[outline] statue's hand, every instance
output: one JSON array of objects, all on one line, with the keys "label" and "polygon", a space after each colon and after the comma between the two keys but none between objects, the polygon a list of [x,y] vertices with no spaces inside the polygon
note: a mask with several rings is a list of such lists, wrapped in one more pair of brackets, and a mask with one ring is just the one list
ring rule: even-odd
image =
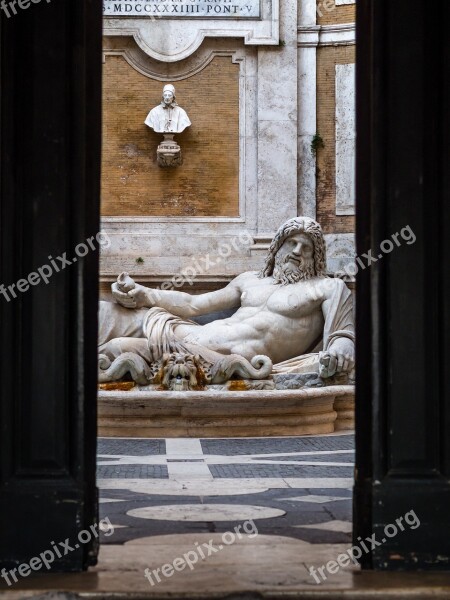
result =
[{"label": "statue's hand", "polygon": [[127,272],[123,272],[118,276],[117,280],[117,284],[120,291],[126,293],[130,291],[135,288],[135,281],[131,278]]},{"label": "statue's hand", "polygon": [[123,287],[120,282],[117,282],[112,285],[112,294],[117,303],[127,308],[133,309],[145,307],[151,307],[152,305],[149,298],[148,289],[141,285],[137,284],[133,281],[133,287],[130,287],[128,292],[122,291]]},{"label": "statue's hand", "polygon": [[119,282],[115,282],[111,287],[113,297],[116,302],[121,305],[127,308],[135,308],[135,302],[133,298],[129,294],[129,292],[123,290],[123,288]]},{"label": "statue's hand", "polygon": [[139,284],[135,284],[135,288],[128,292],[128,296],[134,304],[132,308],[141,308],[145,307],[149,308],[153,306],[151,295],[152,290],[143,286]]},{"label": "statue's hand", "polygon": [[127,272],[124,272],[119,275],[116,282],[112,286],[112,294],[117,303],[127,308],[133,309],[136,308],[140,308],[147,305],[146,288],[138,284],[131,278]]},{"label": "statue's hand", "polygon": [[355,364],[354,345],[353,341],[347,338],[340,338],[333,341],[333,342],[326,352],[321,353],[319,360],[320,366],[320,375],[324,378],[330,377],[336,374],[345,373],[350,373],[353,369]]}]

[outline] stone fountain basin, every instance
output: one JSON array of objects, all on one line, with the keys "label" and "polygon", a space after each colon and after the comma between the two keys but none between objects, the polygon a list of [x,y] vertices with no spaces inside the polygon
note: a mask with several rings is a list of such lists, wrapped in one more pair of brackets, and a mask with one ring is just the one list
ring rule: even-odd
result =
[{"label": "stone fountain basin", "polygon": [[336,385],[320,388],[304,388],[296,390],[267,390],[221,391],[213,390],[181,392],[151,390],[147,391],[98,391],[99,434],[103,437],[141,437],[158,438],[181,437],[245,437],[290,436],[322,434],[354,429],[354,401],[355,389],[353,385]]}]

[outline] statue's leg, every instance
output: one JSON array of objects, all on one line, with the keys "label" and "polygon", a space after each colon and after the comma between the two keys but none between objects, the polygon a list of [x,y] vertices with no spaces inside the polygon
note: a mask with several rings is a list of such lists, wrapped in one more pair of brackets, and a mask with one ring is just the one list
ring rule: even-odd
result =
[{"label": "statue's leg", "polygon": [[143,338],[143,321],[148,309],[130,309],[123,307],[116,303],[104,301],[99,301],[99,327],[98,338],[99,352],[103,353],[104,346],[110,341],[117,338]]}]

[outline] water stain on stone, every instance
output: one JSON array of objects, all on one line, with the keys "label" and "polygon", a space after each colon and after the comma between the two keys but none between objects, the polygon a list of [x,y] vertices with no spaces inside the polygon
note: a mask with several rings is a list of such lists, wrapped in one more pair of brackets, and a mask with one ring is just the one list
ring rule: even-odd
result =
[{"label": "water stain on stone", "polygon": [[117,382],[100,383],[98,386],[99,390],[106,391],[129,391],[135,387],[135,381],[115,381]]}]

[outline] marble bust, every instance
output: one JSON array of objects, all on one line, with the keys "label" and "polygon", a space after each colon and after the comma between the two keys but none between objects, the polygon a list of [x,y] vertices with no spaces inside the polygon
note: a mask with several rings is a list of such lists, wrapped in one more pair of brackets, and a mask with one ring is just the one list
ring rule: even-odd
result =
[{"label": "marble bust", "polygon": [[175,87],[170,84],[166,84],[163,89],[162,99],[161,103],[150,111],[145,120],[145,124],[151,128],[156,132],[161,133],[180,133],[190,126],[191,122],[186,112],[176,103],[175,96]]},{"label": "marble bust", "polygon": [[[137,382],[149,382],[159,367],[158,363],[172,353],[194,356],[202,364],[208,382],[220,383],[234,376],[251,379],[264,379],[272,374],[317,372],[324,379],[337,374],[351,373],[354,366],[354,326],[351,293],[341,279],[326,277],[326,247],[321,227],[315,220],[297,216],[280,227],[272,242],[264,265],[260,272],[246,272],[236,277],[223,289],[198,295],[172,290],[156,290],[137,284],[125,273],[111,286],[115,303],[100,302],[99,355],[100,381],[109,381],[120,378],[127,369]],[[231,317],[200,325],[191,318],[226,309],[236,309]]]}]

